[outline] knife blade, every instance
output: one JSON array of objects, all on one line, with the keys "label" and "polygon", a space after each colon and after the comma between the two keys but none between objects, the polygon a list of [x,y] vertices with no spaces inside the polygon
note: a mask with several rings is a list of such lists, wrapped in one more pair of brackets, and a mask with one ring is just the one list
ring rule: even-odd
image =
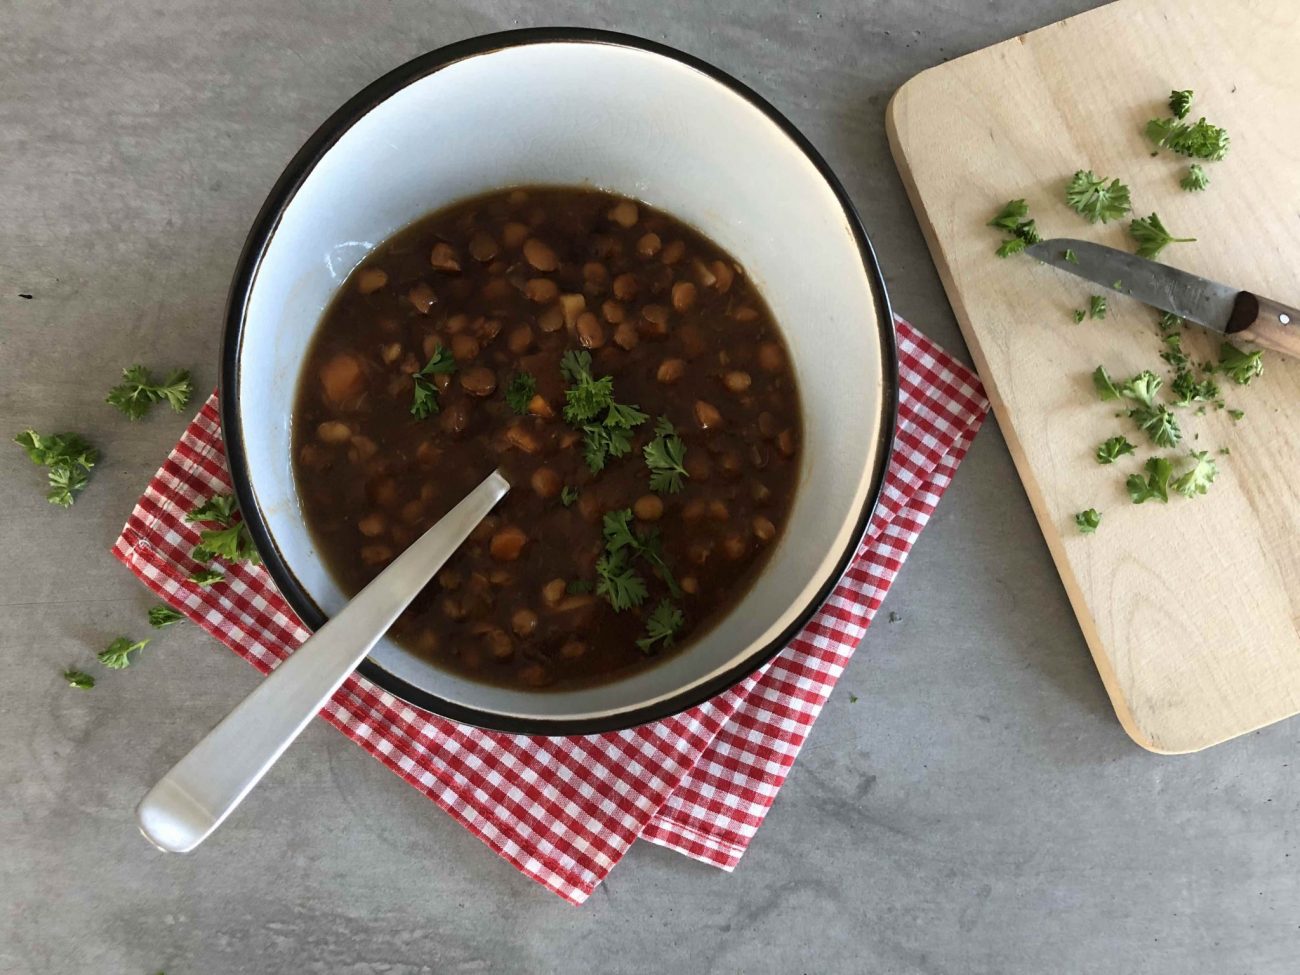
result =
[{"label": "knife blade", "polygon": [[[1220,333],[1229,333],[1240,290],[1127,252],[1077,239],[1057,238],[1043,241],[1026,248],[1026,253],[1048,264]],[[1074,262],[1066,258],[1067,251],[1075,257]]]}]

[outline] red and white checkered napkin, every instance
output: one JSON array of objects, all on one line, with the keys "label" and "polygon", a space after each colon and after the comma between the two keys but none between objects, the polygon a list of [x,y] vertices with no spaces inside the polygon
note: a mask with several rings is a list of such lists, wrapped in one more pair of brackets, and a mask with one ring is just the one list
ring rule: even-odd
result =
[{"label": "red and white checkered napkin", "polygon": [[[973,438],[988,406],[977,378],[905,322],[898,321],[901,399],[896,447],[879,505],[857,557],[822,609],[786,649],[760,671],[713,699],[680,715],[624,732],[568,738],[529,737],[479,730],[437,717],[403,702],[354,673],[321,715],[436,803],[522,872],[573,903],[583,902],[639,836],[729,871],[737,864],[780,788],[826,699]],[[261,567],[230,567],[226,581],[208,589],[187,582],[197,531],[182,518],[198,501],[230,487],[214,396],[204,405],[141,498],[112,550],[146,585],[264,673],[309,636]]]}]

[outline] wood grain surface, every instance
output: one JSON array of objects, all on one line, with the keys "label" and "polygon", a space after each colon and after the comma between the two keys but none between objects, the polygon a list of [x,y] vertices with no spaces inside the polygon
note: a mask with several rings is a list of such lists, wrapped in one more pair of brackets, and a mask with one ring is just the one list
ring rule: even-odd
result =
[{"label": "wood grain surface", "polygon": [[[1300,302],[1300,5],[1290,1],[1122,0],[925,71],[898,90],[887,117],[891,145],[938,269],[1118,717],[1138,744],[1164,754],[1197,750],[1300,712],[1300,362],[1266,352],[1264,377],[1242,388],[1221,377],[1227,406],[1246,411],[1236,424],[1225,411],[1179,411],[1186,442],[1163,451],[1092,392],[1089,374],[1099,363],[1120,378],[1149,367],[1168,378],[1153,310],[1111,293],[1107,318],[1075,325],[1071,315],[1098,289],[1028,258],[996,259],[998,232],[984,225],[1008,199],[1024,197],[1044,237],[1077,236],[1131,250],[1126,220],[1093,227],[1064,206],[1064,187],[1077,168],[1123,179],[1132,189],[1134,216],[1157,211],[1170,232],[1198,240],[1168,247],[1162,261],[1293,305]],[[1204,193],[1185,192],[1177,184],[1189,161],[1165,151],[1154,157],[1142,130],[1146,119],[1166,114],[1170,89],[1194,88],[1193,120],[1201,115],[1228,129],[1233,143],[1224,161],[1204,164],[1212,181]],[[1218,478],[1205,497],[1133,505],[1123,482],[1153,454],[1185,458],[1189,449],[1223,449]],[[1136,454],[1107,467],[1093,459],[1098,442],[1121,432],[1139,447]],[[1191,328],[1182,343],[1195,362],[1215,358],[1217,337]],[[1095,536],[1078,533],[1072,515],[1093,506],[1103,514]]]}]

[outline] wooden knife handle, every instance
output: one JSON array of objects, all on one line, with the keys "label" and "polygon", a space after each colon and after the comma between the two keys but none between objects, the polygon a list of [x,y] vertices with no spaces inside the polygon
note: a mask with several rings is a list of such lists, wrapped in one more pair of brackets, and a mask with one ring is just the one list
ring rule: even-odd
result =
[{"label": "wooden knife handle", "polygon": [[1243,290],[1238,296],[1226,331],[1228,335],[1249,341],[1276,352],[1300,358],[1300,310]]}]

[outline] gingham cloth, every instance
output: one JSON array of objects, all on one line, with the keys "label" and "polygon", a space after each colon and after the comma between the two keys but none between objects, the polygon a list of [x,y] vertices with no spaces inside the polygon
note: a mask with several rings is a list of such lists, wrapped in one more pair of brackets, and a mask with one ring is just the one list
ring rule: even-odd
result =
[{"label": "gingham cloth", "polygon": [[[988,407],[977,377],[899,319],[900,407],[896,446],[877,511],[855,560],[824,606],[792,643],[760,671],[715,698],[683,714],[623,732],[567,738],[520,736],[466,727],[415,708],[354,673],[321,713],[323,717],[432,800],[527,876],[575,904],[583,902],[639,836],[725,870],[733,870],[761,824],[824,703],[976,433]],[[187,581],[198,528],[184,522],[184,514],[211,494],[230,490],[215,395],[205,404],[144,492],[112,550],[152,590],[265,674],[309,636],[262,568],[238,565],[226,570],[227,581],[206,589]]]}]

